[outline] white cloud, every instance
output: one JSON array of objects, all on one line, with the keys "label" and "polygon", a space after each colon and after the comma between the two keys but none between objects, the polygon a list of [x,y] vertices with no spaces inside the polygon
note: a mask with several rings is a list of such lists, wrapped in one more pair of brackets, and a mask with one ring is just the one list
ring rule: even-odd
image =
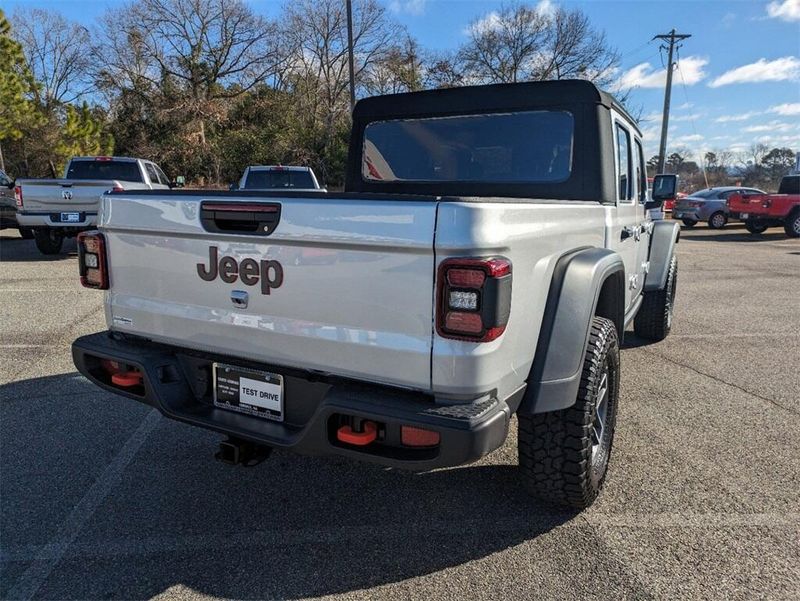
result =
[{"label": "white cloud", "polygon": [[[665,86],[666,80],[666,70],[661,68],[655,68],[648,62],[639,64],[624,72],[613,86],[613,90],[622,90],[634,88],[661,88]],[[678,67],[683,77],[683,82],[687,85],[693,85],[705,78],[706,74],[703,68],[709,63],[708,59],[697,56],[690,56],[679,60]]]},{"label": "white cloud", "polygon": [[762,113],[753,111],[734,115],[723,115],[715,119],[715,122],[720,123],[735,122],[744,121],[761,114]]},{"label": "white cloud", "polygon": [[678,106],[677,109],[680,110],[686,110],[693,107],[694,105],[693,103],[689,102],[684,102],[684,103]]},{"label": "white cloud", "polygon": [[541,0],[537,5],[535,10],[539,14],[543,16],[553,16],[556,11],[556,7],[554,3],[549,0]]},{"label": "white cloud", "polygon": [[726,72],[709,83],[712,88],[739,83],[750,83],[772,81],[782,81],[800,79],[800,59],[793,56],[789,56],[769,61],[762,58],[756,62],[733,69]]},{"label": "white cloud", "polygon": [[764,124],[750,126],[742,128],[743,132],[751,133],[768,132],[778,133],[779,132],[788,132],[798,128],[793,124],[777,121],[771,121],[771,122]]},{"label": "white cloud", "polygon": [[785,0],[781,1],[777,0],[767,4],[767,13],[769,17],[776,18],[787,21],[800,21],[800,0]]},{"label": "white cloud", "polygon": [[769,108],[767,112],[778,114],[784,116],[793,116],[800,115],[800,103],[786,103],[778,105]]},{"label": "white cloud", "polygon": [[729,12],[722,17],[721,22],[722,26],[727,29],[731,27],[737,19],[737,14]]},{"label": "white cloud", "polygon": [[495,11],[491,11],[478,20],[474,22],[465,28],[464,33],[468,35],[471,34],[480,34],[492,31],[498,28],[500,22],[500,15]]},{"label": "white cloud", "polygon": [[701,141],[705,138],[699,134],[691,134],[689,135],[681,136],[673,139],[671,143],[680,145],[692,143]]},{"label": "white cloud", "polygon": [[424,14],[425,12],[427,0],[392,0],[389,4],[390,11],[396,14],[404,13],[416,16]]},{"label": "white cloud", "polygon": [[[464,30],[464,35],[481,34],[498,29],[501,22],[500,14],[496,11],[491,11],[476,21],[467,26]],[[535,7],[535,12],[544,17],[551,17],[555,14],[556,6],[551,0],[541,0]],[[413,2],[415,0],[407,0],[407,3]]]}]

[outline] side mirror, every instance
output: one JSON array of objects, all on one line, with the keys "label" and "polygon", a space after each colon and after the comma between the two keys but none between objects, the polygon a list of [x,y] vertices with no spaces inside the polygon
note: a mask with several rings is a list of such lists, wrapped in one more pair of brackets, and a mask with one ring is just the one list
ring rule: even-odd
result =
[{"label": "side mirror", "polygon": [[660,174],[655,176],[653,183],[653,188],[650,200],[645,205],[645,210],[660,208],[665,200],[674,199],[677,193],[678,183],[678,176],[673,174]]},{"label": "side mirror", "polygon": [[185,186],[185,180],[184,176],[177,176],[175,179],[175,187],[182,188]]},{"label": "side mirror", "polygon": [[238,188],[237,184],[235,183],[230,183],[228,189],[230,191],[236,191]]}]

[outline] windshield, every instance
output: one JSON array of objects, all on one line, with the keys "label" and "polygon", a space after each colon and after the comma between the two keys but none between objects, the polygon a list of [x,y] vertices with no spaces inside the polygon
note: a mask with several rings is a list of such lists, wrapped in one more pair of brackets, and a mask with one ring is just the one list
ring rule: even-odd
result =
[{"label": "windshield", "polygon": [[316,187],[309,171],[281,170],[251,170],[247,177],[244,188],[247,189],[282,189],[289,188],[312,189]]},{"label": "windshield", "polygon": [[78,161],[71,161],[66,176],[67,179],[83,180],[117,180],[131,182],[142,182],[142,176],[136,161],[106,160],[80,160]]},{"label": "windshield", "polygon": [[532,111],[526,112],[399,120],[373,122],[365,128],[362,164],[362,177],[365,181],[503,182],[531,183],[560,182],[568,178],[571,172],[574,122],[572,114],[564,111]]}]

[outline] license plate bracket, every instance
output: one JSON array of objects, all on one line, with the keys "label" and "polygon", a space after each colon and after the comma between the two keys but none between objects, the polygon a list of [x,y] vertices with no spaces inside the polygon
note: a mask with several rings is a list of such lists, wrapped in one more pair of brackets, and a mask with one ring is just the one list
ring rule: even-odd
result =
[{"label": "license plate bracket", "polygon": [[221,408],[270,420],[282,422],[284,418],[284,384],[283,375],[221,363],[213,363],[213,395],[214,405]]}]

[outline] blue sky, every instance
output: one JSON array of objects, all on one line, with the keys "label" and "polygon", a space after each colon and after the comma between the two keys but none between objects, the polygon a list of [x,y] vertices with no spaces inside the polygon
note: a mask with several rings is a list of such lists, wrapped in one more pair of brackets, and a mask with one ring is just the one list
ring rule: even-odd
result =
[{"label": "blue sky", "polygon": [[[657,42],[648,42],[655,35],[676,28],[678,32],[692,34],[680,50],[679,71],[675,73],[669,141],[670,150],[688,148],[697,158],[708,149],[740,151],[757,142],[800,150],[800,0],[737,1],[663,0],[595,0],[578,2],[547,0],[530,2],[547,11],[553,5],[582,9],[622,55],[622,65],[616,76],[621,85],[634,88],[630,106],[641,109],[649,155],[657,152],[664,74]],[[392,14],[428,49],[451,50],[464,41],[469,24],[498,10],[502,3],[494,0],[382,0]],[[11,14],[17,6],[57,9],[70,18],[89,23],[108,8],[121,6],[123,0],[2,0],[3,9]],[[277,15],[283,2],[267,0],[248,1],[259,13]]]}]

